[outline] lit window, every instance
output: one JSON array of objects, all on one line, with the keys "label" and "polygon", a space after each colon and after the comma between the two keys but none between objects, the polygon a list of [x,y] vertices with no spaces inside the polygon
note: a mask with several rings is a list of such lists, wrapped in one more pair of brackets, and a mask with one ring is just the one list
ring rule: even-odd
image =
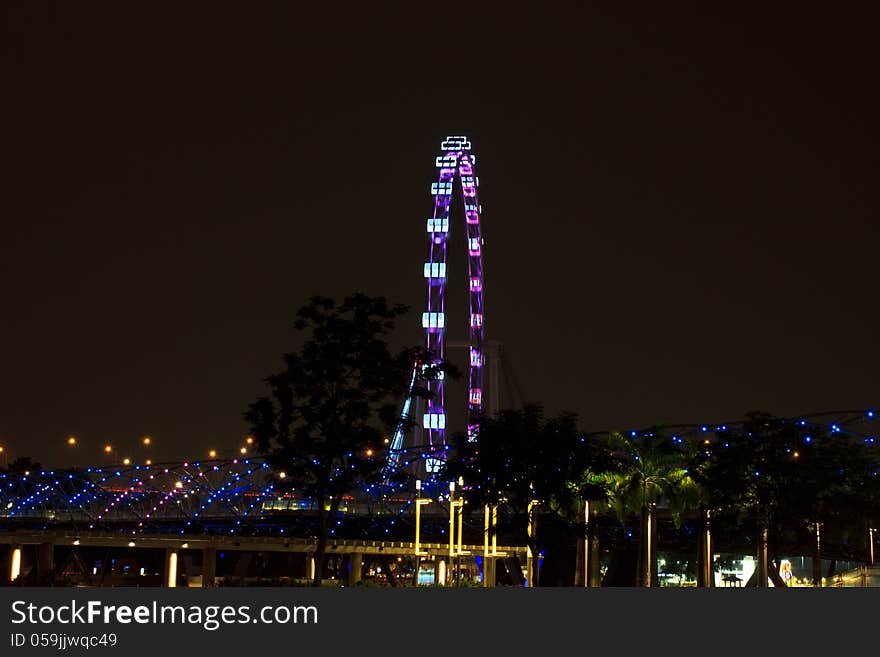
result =
[{"label": "lit window", "polygon": [[474,389],[470,391],[470,403],[473,405],[481,405],[482,401],[482,394],[481,389]]},{"label": "lit window", "polygon": [[441,262],[439,263],[424,263],[424,278],[442,279],[446,279],[446,263]]},{"label": "lit window", "polygon": [[470,255],[479,255],[481,251],[480,242],[480,238],[469,238],[468,243],[468,250]]},{"label": "lit window", "polygon": [[470,290],[473,292],[480,291],[482,288],[481,279],[477,277],[471,277],[470,280]]},{"label": "lit window", "polygon": [[426,413],[423,418],[423,427],[427,429],[445,429],[445,413]]},{"label": "lit window", "polygon": [[438,156],[436,159],[436,168],[454,168],[457,164],[457,156],[453,155],[447,155],[445,156]]},{"label": "lit window", "polygon": [[429,218],[427,221],[427,233],[447,233],[449,230],[449,222],[448,218]]},{"label": "lit window", "polygon": [[465,206],[465,212],[467,223],[471,224],[475,224],[479,223],[479,209],[476,204],[466,203]]},{"label": "lit window", "polygon": [[441,150],[447,151],[470,150],[471,144],[466,136],[449,136],[441,143]]},{"label": "lit window", "polygon": [[431,191],[432,195],[443,195],[443,196],[452,194],[452,182],[438,182],[436,183],[432,183],[431,187]]},{"label": "lit window", "polygon": [[470,326],[475,328],[483,326],[483,315],[481,314],[475,313],[470,315]]},{"label": "lit window", "polygon": [[443,329],[445,324],[445,314],[441,312],[425,312],[423,315],[422,322],[423,328],[430,329]]}]

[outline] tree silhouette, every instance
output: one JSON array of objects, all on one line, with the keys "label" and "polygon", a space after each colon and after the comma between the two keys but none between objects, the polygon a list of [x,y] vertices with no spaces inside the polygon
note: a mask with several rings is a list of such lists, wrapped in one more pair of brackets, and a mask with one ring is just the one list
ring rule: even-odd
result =
[{"label": "tree silhouette", "polygon": [[[22,474],[26,472],[33,472],[41,470],[42,466],[39,462],[33,461],[32,457],[28,456],[19,456],[9,463],[5,471],[5,472],[17,474]],[[0,466],[0,473],[5,470]]]},{"label": "tree silhouette", "polygon": [[657,548],[656,542],[657,529],[656,508],[661,498],[667,503],[677,525],[685,508],[692,504],[696,488],[687,468],[685,453],[676,440],[667,436],[658,428],[633,437],[628,437],[620,433],[611,434],[609,441],[618,460],[619,472],[613,475],[610,494],[611,504],[622,523],[628,513],[636,513],[640,519],[639,554],[637,564],[637,586],[657,586],[656,554]]},{"label": "tree silhouette", "polygon": [[568,414],[546,419],[542,406],[533,404],[519,409],[503,410],[494,417],[481,418],[476,439],[470,442],[465,434],[456,434],[455,449],[447,465],[446,476],[453,480],[462,477],[465,483],[464,495],[472,508],[481,508],[485,504],[503,506],[517,514],[527,514],[527,521],[536,530],[527,534],[526,540],[533,554],[537,555],[545,548],[535,524],[537,509],[550,510],[579,528],[583,527],[582,515],[577,515],[586,496],[600,497],[599,488],[587,475],[596,462],[594,442],[578,431],[576,415]]},{"label": "tree silhouette", "polygon": [[[257,398],[244,413],[258,446],[278,474],[275,483],[279,490],[295,490],[316,505],[318,522],[314,577],[316,585],[323,576],[329,533],[345,495],[381,484],[385,468],[384,450],[393,431],[401,422],[410,423],[398,415],[411,379],[415,359],[429,364],[428,376],[446,367],[432,362],[430,356],[412,348],[393,353],[387,341],[399,317],[407,312],[406,306],[391,305],[383,298],[354,293],[339,303],[324,297],[315,297],[298,311],[294,328],[307,336],[300,351],[284,355],[284,369],[266,379],[272,395]],[[417,387],[414,394],[424,394],[423,387]]]}]

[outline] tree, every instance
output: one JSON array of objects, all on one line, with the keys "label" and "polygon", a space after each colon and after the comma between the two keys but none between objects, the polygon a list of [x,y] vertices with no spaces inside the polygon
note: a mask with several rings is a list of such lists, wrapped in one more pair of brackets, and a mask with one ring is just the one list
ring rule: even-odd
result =
[{"label": "tree", "polygon": [[[317,585],[324,573],[328,537],[344,496],[352,491],[381,484],[385,475],[384,442],[401,422],[409,424],[409,419],[400,417],[399,410],[408,390],[416,358],[429,365],[426,376],[434,376],[446,366],[430,361],[430,356],[412,348],[393,353],[386,339],[393,332],[397,319],[407,312],[406,306],[390,305],[385,298],[355,293],[338,303],[329,298],[315,297],[298,311],[294,328],[307,337],[299,352],[284,354],[284,369],[266,378],[271,394],[252,402],[245,414],[259,449],[278,473],[276,484],[280,490],[293,489],[316,504],[318,522],[314,580]],[[418,386],[413,393],[425,394]]]},{"label": "tree", "polygon": [[614,478],[619,469],[619,464],[608,444],[599,434],[577,436],[577,443],[573,445],[569,468],[570,478],[551,495],[550,506],[561,518],[577,529],[578,540],[576,546],[575,585],[599,586],[600,571],[599,564],[599,533],[597,529],[598,511],[608,508]]},{"label": "tree", "polygon": [[577,430],[577,417],[572,414],[563,414],[557,417],[545,418],[543,408],[533,404],[519,409],[503,410],[494,417],[481,418],[476,440],[470,442],[465,434],[456,434],[456,448],[447,466],[446,476],[451,479],[464,478],[466,499],[475,509],[486,505],[506,507],[516,514],[524,514],[530,528],[525,539],[533,555],[541,554],[543,546],[535,525],[539,504],[557,513],[563,520],[571,520],[578,527],[583,528],[582,516],[577,510],[583,499],[578,496],[588,490],[591,495],[596,495],[596,489],[589,486],[585,473],[589,470],[594,455],[589,448],[594,444]]},{"label": "tree", "polygon": [[[12,461],[5,470],[6,472],[16,474],[22,474],[26,472],[36,472],[42,469],[41,463],[35,461],[29,456],[19,456]],[[2,467],[0,467],[0,472],[4,471]]]},{"label": "tree", "polygon": [[680,524],[682,511],[692,503],[695,487],[685,464],[685,456],[676,439],[666,436],[658,429],[628,437],[616,432],[610,435],[609,440],[618,459],[620,471],[612,477],[611,494],[611,503],[620,521],[624,522],[626,515],[630,513],[638,513],[640,520],[639,550],[637,564],[636,582],[638,586],[657,586],[656,551],[657,520],[656,515],[657,505],[661,498],[668,504],[676,524]]},{"label": "tree", "polygon": [[802,504],[799,480],[801,476],[798,459],[802,436],[797,425],[764,413],[752,412],[741,425],[716,433],[716,439],[698,468],[698,477],[707,493],[709,504],[713,511],[734,518],[737,525],[747,521],[754,523],[757,565],[753,581],[760,587],[767,586],[768,577],[778,586],[785,586],[776,569],[770,567],[776,556],[780,530]]}]

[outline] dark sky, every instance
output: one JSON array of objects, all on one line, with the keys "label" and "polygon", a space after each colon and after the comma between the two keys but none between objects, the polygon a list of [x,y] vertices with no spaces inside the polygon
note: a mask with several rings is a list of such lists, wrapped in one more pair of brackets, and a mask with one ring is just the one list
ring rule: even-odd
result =
[{"label": "dark sky", "polygon": [[[175,458],[238,446],[246,429],[241,413],[296,340],[290,326],[294,311],[313,294],[336,296],[358,289],[413,306],[400,341],[418,342],[433,159],[445,134],[470,134],[478,160],[484,216],[487,334],[502,342],[526,398],[579,413],[585,430],[731,419],[756,408],[780,414],[875,406],[880,398],[878,334],[878,53],[875,19],[855,3],[734,5],[722,10],[713,3],[534,3],[533,9],[468,14],[463,5],[417,3],[405,13],[364,2],[353,12],[339,3],[203,3],[198,10],[156,5],[8,2],[2,48],[4,159],[0,253],[0,440],[11,454],[30,454],[49,464],[96,461],[105,441],[139,459],[138,437],[155,436],[154,458]],[[465,295],[452,296],[452,338],[465,335]],[[463,242],[451,255],[451,276],[465,286]],[[68,434],[81,438],[76,454],[64,452]]]}]

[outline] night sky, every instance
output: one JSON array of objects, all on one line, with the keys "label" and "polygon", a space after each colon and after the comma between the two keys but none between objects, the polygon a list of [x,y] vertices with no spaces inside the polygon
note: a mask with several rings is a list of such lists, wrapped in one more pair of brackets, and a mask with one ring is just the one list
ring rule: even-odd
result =
[{"label": "night sky", "polygon": [[[589,3],[535,3],[530,11],[467,14],[467,3],[428,4],[404,13],[363,2],[355,12],[337,3],[204,3],[199,7],[111,4],[8,2],[2,46],[4,153],[0,255],[0,440],[10,456],[28,454],[50,465],[100,463],[99,446],[110,441],[121,455],[146,458],[138,438],[150,434],[154,460],[201,456],[212,446],[230,454],[247,430],[241,414],[297,338],[291,327],[294,311],[316,293],[336,297],[357,289],[412,306],[398,343],[419,343],[433,160],[446,134],[470,135],[481,179],[487,336],[501,342],[525,398],[579,414],[584,429],[632,428],[657,422],[729,421],[755,409],[784,415],[880,405],[878,330],[878,61],[877,19],[851,4],[716,7],[711,3]],[[463,218],[457,201],[451,255],[450,340],[466,336]],[[73,452],[63,442],[71,433],[81,441]]]}]

